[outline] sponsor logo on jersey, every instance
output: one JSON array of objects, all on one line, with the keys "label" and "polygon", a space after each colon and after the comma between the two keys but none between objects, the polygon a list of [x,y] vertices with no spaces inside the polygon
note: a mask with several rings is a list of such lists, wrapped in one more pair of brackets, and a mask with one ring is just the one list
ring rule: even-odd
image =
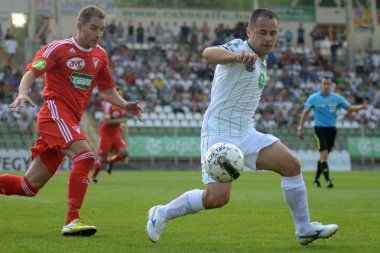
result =
[{"label": "sponsor logo on jersey", "polygon": [[228,49],[238,48],[240,44],[241,46],[242,42],[242,41],[237,40],[233,40],[233,41],[228,42],[226,45]]},{"label": "sponsor logo on jersey", "polygon": [[76,50],[74,48],[70,48],[69,51],[71,53],[76,53]]},{"label": "sponsor logo on jersey", "polygon": [[32,67],[37,70],[41,70],[45,69],[45,68],[47,64],[46,60],[44,59],[40,59],[38,60],[34,62],[33,61]]},{"label": "sponsor logo on jersey", "polygon": [[79,73],[73,72],[71,75],[70,80],[71,84],[76,88],[84,90],[86,90],[90,89],[92,81],[94,77],[95,76]]},{"label": "sponsor logo on jersey", "polygon": [[94,66],[95,70],[98,64],[99,60],[98,58],[94,58],[93,56],[92,60],[93,59]]},{"label": "sponsor logo on jersey", "polygon": [[266,82],[265,77],[265,75],[261,72],[259,76],[258,85],[259,88],[262,89],[263,89],[265,85],[265,80]]},{"label": "sponsor logo on jersey", "polygon": [[74,57],[70,59],[66,62],[67,67],[73,70],[79,70],[83,69],[86,65],[85,60],[81,58],[77,57]]}]

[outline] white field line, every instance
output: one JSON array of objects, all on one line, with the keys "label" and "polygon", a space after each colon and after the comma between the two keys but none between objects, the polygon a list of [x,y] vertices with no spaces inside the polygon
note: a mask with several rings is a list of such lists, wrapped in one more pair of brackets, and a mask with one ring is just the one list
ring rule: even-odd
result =
[{"label": "white field line", "polygon": [[47,204],[53,204],[61,202],[59,201],[53,200],[43,199],[36,197],[32,197],[14,196],[10,196],[0,195],[0,200],[18,201],[28,201],[40,203]]}]

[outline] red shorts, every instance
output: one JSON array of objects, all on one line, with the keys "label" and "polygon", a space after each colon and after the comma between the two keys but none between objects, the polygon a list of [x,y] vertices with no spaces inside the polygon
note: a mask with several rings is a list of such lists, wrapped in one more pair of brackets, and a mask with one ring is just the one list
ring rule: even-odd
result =
[{"label": "red shorts", "polygon": [[79,122],[76,116],[72,114],[68,108],[63,104],[58,101],[52,100],[47,100],[42,106],[38,115],[37,124],[38,130],[41,136],[36,142],[35,146],[31,148],[33,160],[36,155],[40,154],[42,160],[47,166],[53,175],[62,162],[65,155],[60,150],[68,147],[74,142],[78,140],[86,140],[86,138],[79,126]]},{"label": "red shorts", "polygon": [[127,146],[125,142],[118,133],[116,136],[101,135],[99,136],[98,147],[98,154],[103,157],[107,157],[109,152],[111,149],[115,151],[119,149],[120,148],[125,147]]}]

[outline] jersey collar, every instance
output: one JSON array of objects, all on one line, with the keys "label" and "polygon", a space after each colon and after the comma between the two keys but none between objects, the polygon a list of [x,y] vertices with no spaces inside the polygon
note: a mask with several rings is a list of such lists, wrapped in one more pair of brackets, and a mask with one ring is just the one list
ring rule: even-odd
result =
[{"label": "jersey collar", "polygon": [[320,96],[324,98],[328,98],[331,94],[331,91],[329,94],[325,95],[323,94],[321,90],[320,89],[319,94]]},{"label": "jersey collar", "polygon": [[92,50],[92,48],[87,48],[89,49],[81,47],[76,41],[74,37],[71,38],[71,39],[78,49],[79,49],[86,52],[91,52]]},{"label": "jersey collar", "polygon": [[[262,59],[258,57],[257,60],[261,66],[262,67],[266,69],[266,62],[265,58],[263,61]],[[248,40],[245,41],[245,42],[249,47],[253,53],[255,53],[254,49],[253,49]]]}]

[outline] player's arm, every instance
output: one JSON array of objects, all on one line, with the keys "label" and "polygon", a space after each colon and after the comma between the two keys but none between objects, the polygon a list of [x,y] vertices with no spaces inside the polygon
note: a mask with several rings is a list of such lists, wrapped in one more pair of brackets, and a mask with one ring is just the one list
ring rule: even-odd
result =
[{"label": "player's arm", "polygon": [[203,58],[209,62],[217,64],[228,64],[241,63],[245,65],[254,65],[258,56],[256,54],[245,51],[235,52],[230,51],[222,47],[218,47],[214,46],[213,47],[209,47],[205,49],[202,55]]},{"label": "player's arm", "polygon": [[35,105],[28,95],[29,90],[32,86],[33,85],[36,78],[36,77],[33,71],[27,71],[24,75],[20,83],[18,96],[16,98],[9,106],[9,108],[14,109],[19,106],[22,108],[25,104],[25,103],[29,104],[34,107],[35,107]]},{"label": "player's arm", "polygon": [[132,101],[128,102],[123,98],[120,95],[114,87],[113,88],[103,89],[99,90],[99,95],[106,101],[117,107],[122,108],[120,109],[125,109],[127,113],[135,115],[141,121],[142,121],[141,114],[143,110],[140,105],[140,101]]},{"label": "player's arm", "polygon": [[304,137],[304,131],[303,131],[305,120],[306,122],[306,118],[309,112],[308,110],[304,109],[301,114],[299,124],[297,128],[297,136],[301,139],[305,138]]},{"label": "player's arm", "polygon": [[[17,97],[8,107],[13,109],[19,106],[22,107],[27,103],[34,107],[36,106],[33,101],[29,98],[28,94],[30,89],[34,83],[36,78],[42,75],[48,71],[55,66],[55,64],[61,56],[62,51],[56,50],[52,50],[57,48],[50,45],[53,43],[48,43],[41,49],[37,52],[32,61],[26,68],[26,71],[20,83],[19,88],[19,92]],[[48,49],[49,51],[48,58],[44,57],[43,55]]]},{"label": "player's arm", "polygon": [[350,112],[355,112],[365,109],[369,108],[368,107],[368,105],[366,101],[365,103],[364,103],[360,105],[351,105],[346,109]]}]

